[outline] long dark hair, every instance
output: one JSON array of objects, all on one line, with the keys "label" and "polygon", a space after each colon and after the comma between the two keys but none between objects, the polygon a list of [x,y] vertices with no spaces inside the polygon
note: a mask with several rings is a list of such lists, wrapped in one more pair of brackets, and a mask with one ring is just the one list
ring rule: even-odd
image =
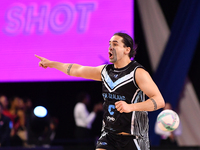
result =
[{"label": "long dark hair", "polygon": [[136,52],[137,46],[133,40],[132,37],[131,37],[127,34],[122,32],[118,32],[113,35],[115,35],[119,36],[123,38],[122,42],[124,43],[124,47],[130,47],[131,49],[129,54],[129,58],[133,58],[132,57],[134,58],[136,54]]}]

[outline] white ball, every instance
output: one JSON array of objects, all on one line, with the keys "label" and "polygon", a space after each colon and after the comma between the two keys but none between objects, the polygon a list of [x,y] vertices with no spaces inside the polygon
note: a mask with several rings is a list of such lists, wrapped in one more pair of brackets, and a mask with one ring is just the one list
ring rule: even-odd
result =
[{"label": "white ball", "polygon": [[158,126],[161,130],[170,132],[173,131],[178,128],[180,121],[179,117],[177,113],[171,110],[165,109],[167,110],[163,110],[162,113],[161,111],[157,117],[157,122]]}]

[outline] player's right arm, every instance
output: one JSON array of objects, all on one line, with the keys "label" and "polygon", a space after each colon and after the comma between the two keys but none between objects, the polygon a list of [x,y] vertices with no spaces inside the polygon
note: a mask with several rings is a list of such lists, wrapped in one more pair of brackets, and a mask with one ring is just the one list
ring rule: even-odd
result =
[{"label": "player's right arm", "polygon": [[62,72],[71,76],[80,77],[84,78],[89,79],[100,81],[101,81],[101,70],[103,69],[104,65],[98,66],[96,67],[84,66],[77,64],[64,63],[53,61],[51,61],[43,57],[41,57],[37,55],[35,55],[36,57],[40,59],[39,66],[44,68],[51,67],[49,68],[54,68]]}]

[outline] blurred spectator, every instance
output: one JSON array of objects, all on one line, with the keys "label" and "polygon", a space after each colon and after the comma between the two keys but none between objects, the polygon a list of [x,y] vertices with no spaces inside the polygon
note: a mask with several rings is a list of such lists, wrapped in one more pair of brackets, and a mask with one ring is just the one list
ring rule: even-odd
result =
[{"label": "blurred spectator", "polygon": [[50,122],[50,132],[51,130],[50,140],[53,141],[55,139],[56,131],[59,121],[58,120],[56,117],[51,117]]},{"label": "blurred spectator", "polygon": [[27,131],[30,127],[31,117],[31,115],[33,111],[32,104],[32,100],[30,98],[26,97],[22,99],[25,101],[24,102],[24,106],[25,118],[25,126],[27,129]]},{"label": "blurred spectator", "polygon": [[13,125],[13,129],[11,131],[11,146],[24,146],[25,143],[27,139],[27,134],[25,126],[25,121],[24,104],[23,99],[22,99],[19,97],[16,96],[10,99],[10,101],[9,105],[10,105],[7,111],[3,111],[5,112],[3,114],[11,119]]},{"label": "blurred spectator", "polygon": [[3,111],[8,109],[8,103],[9,105],[8,100],[6,96],[7,95],[0,95],[0,101],[3,107]]},{"label": "blurred spectator", "polygon": [[51,116],[48,114],[46,116],[42,117],[40,117],[33,113],[35,112],[33,110],[31,113],[30,119],[29,117],[30,122],[28,128],[28,142],[29,146],[34,147],[36,146],[49,147],[51,146],[52,142],[54,139],[56,134],[56,130],[57,128],[58,122],[57,118],[53,117],[49,117]]},{"label": "blurred spectator", "polygon": [[31,99],[26,97],[25,99],[24,97],[24,109],[26,113],[27,115],[27,113],[30,114],[31,114],[32,110],[33,112],[32,104],[32,100]]},{"label": "blurred spectator", "polygon": [[89,111],[88,112],[87,107],[90,103],[90,98],[89,94],[82,92],[77,96],[77,101],[79,102],[75,105],[74,112],[75,124],[76,122],[75,137],[78,138],[92,138],[91,131],[92,124],[96,117],[96,114],[97,112],[102,110],[102,104],[100,103],[96,104],[94,107],[92,112],[90,114]]},{"label": "blurred spectator", "polygon": [[11,120],[7,117],[2,114],[3,108],[3,106],[1,102],[0,103],[0,147],[3,147],[10,146],[10,134],[12,126]]},{"label": "blurred spectator", "polygon": [[[156,122],[155,127],[155,133],[161,136],[160,145],[161,146],[178,146],[178,144],[176,140],[176,136],[182,135],[181,134],[182,132],[181,127],[181,123],[180,121],[179,127],[175,130],[173,132],[169,132],[161,130],[158,126]],[[172,107],[170,103],[166,103],[164,108],[163,109],[163,110],[167,109],[172,110]]]}]

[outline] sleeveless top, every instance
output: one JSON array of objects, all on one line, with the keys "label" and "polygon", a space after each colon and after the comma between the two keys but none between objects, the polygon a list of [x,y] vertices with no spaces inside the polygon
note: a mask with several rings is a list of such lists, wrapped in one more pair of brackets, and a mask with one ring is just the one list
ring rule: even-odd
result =
[{"label": "sleeveless top", "polygon": [[128,113],[120,113],[115,107],[115,102],[120,101],[124,101],[129,104],[141,102],[145,101],[145,94],[139,88],[136,83],[135,78],[135,72],[137,68],[142,68],[144,69],[145,68],[134,60],[128,64],[128,65],[123,68],[117,69],[119,68],[114,68],[114,64],[105,65],[101,72],[102,84],[102,95],[104,99],[104,103],[103,106],[104,110],[103,123],[103,130],[107,131],[108,132],[117,133],[124,132],[129,133],[138,137],[137,142],[138,140],[139,145],[142,150],[148,150],[149,148],[149,144],[148,131],[149,127],[148,120],[148,112],[146,111],[135,111]]}]

